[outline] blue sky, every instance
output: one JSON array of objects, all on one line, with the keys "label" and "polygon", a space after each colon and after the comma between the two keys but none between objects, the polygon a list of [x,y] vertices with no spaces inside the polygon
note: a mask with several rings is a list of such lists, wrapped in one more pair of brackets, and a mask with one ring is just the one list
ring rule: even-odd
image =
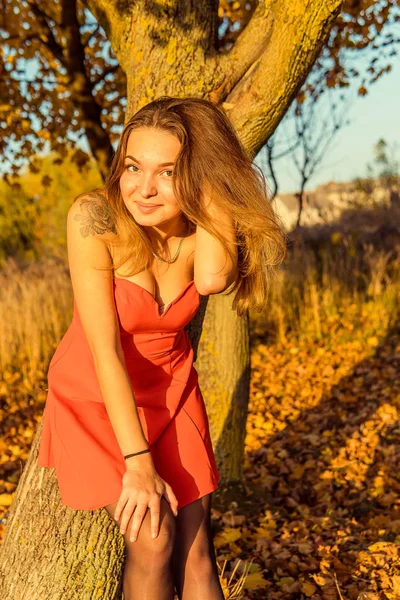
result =
[{"label": "blue sky", "polygon": [[[366,166],[368,162],[373,162],[373,148],[379,139],[383,138],[390,144],[396,144],[396,156],[400,158],[400,57],[394,57],[392,64],[392,70],[369,87],[367,96],[357,96],[354,101],[348,114],[350,124],[345,126],[338,134],[323,161],[306,187],[309,191],[318,185],[332,181],[349,181],[358,176],[362,177],[367,175]],[[297,190],[298,174],[289,157],[285,157],[276,162],[276,169],[279,186],[279,193],[292,193]]]}]

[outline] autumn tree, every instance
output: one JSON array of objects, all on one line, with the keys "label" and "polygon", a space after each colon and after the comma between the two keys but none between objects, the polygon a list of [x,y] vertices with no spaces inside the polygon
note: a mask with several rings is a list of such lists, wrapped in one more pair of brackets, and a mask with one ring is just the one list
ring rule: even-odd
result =
[{"label": "autumn tree", "polygon": [[[126,92],[126,82],[124,73],[116,60],[99,25],[79,0],[58,0],[50,3],[40,0],[2,0],[3,8],[0,19],[0,32],[3,42],[0,51],[0,82],[3,90],[0,110],[1,120],[4,124],[1,145],[2,153],[8,162],[7,174],[17,174],[24,158],[31,159],[36,153],[53,150],[57,152],[61,159],[74,149],[74,160],[79,165],[85,164],[89,157],[78,142],[84,137],[90,152],[95,159],[102,177],[106,175],[113,149],[112,144],[117,135],[116,126],[123,124]],[[38,169],[35,164],[31,163],[32,170]]]},{"label": "autumn tree", "polygon": [[[88,0],[87,5],[106,35],[118,64],[126,78],[126,119],[147,102],[163,95],[179,96],[192,95],[209,99],[224,106],[250,156],[255,155],[275,129],[299,91],[328,38],[329,33],[339,14],[341,1],[267,0],[258,2],[242,32],[225,48],[218,39],[218,29],[222,16],[218,2],[201,1],[190,3],[174,0],[150,3],[144,0]],[[29,459],[23,472],[9,516],[0,564],[0,596],[10,600],[76,599],[97,598],[110,599],[118,597],[123,541],[105,511],[73,511],[61,505],[54,472],[35,466],[40,426]],[[220,295],[205,298],[191,326],[191,340],[197,352],[196,365],[206,402],[223,488],[232,482],[238,488],[241,476],[250,369],[248,315],[239,318],[231,308],[232,297]],[[51,29],[60,26],[58,43],[62,46],[66,79],[71,77],[65,55],[74,53],[60,28],[67,22],[68,3],[64,0],[51,5],[34,3],[40,8],[39,21],[45,11],[54,11],[51,19],[44,17],[49,28],[30,44],[45,42],[45,51],[50,62]],[[64,95],[73,127],[85,108],[69,100],[73,91],[68,88]],[[14,86],[14,105],[26,112],[29,104],[22,98],[20,87]],[[51,136],[59,136],[58,121],[51,117]],[[33,0],[19,3],[34,14]],[[85,68],[91,79],[96,77],[87,61]],[[62,126],[62,135],[69,135],[69,129]],[[90,43],[85,37],[83,45],[90,49]],[[85,79],[81,71],[78,82]]]},{"label": "autumn tree", "polygon": [[[39,152],[57,151],[61,160],[73,149],[75,162],[81,167],[88,159],[87,149],[95,159],[102,177],[106,174],[112,148],[124,121],[127,94],[125,73],[119,64],[117,48],[110,45],[101,26],[81,0],[55,0],[49,3],[44,0],[1,0],[0,27],[0,83],[1,87],[0,118],[2,125],[1,147],[3,159],[2,169],[6,177],[18,174],[20,166],[26,160],[30,161],[32,170],[36,171],[41,167],[31,158]],[[323,49],[299,92],[319,93],[325,89],[348,87],[350,79],[359,78],[360,93],[366,93],[368,86],[390,68],[399,38],[393,25],[399,20],[400,9],[396,0],[345,0],[341,12],[324,41]],[[233,56],[232,48],[254,15],[260,0],[221,0],[218,7],[213,3],[212,52]],[[160,28],[152,38],[160,44],[164,37],[165,18],[169,12],[175,26],[174,14],[180,14],[179,4],[169,2],[163,7],[143,8],[142,19],[149,10],[163,15]],[[203,94],[214,92],[218,101],[229,94],[229,86],[220,89],[214,88]],[[363,70],[359,66],[359,54],[367,50],[369,54]],[[143,68],[135,72],[134,78],[146,78]],[[277,123],[275,118],[269,128],[269,138]],[[158,78],[158,66],[152,77]],[[155,91],[151,82],[147,89]],[[185,20],[179,27],[185,28]]]}]

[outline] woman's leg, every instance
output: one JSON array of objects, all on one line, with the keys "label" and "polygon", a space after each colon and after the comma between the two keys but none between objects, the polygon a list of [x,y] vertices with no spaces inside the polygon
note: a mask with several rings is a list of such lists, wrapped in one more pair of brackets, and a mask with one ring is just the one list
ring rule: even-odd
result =
[{"label": "woman's leg", "polygon": [[180,600],[224,600],[224,595],[219,580],[211,529],[211,518],[210,514],[211,504],[211,493],[177,510],[178,514],[176,521],[176,539],[174,551],[174,562],[175,584],[177,591]]},{"label": "woman's leg", "polygon": [[[173,549],[175,540],[175,518],[166,499],[161,496],[159,536],[153,540],[150,535],[150,510],[148,509],[139,531],[137,539],[134,543],[129,540],[132,522],[132,518],[130,519],[124,536],[126,544],[127,554],[124,567],[123,586],[124,600],[174,600],[174,588],[172,564]],[[109,514],[113,518],[117,502],[105,507]]]}]

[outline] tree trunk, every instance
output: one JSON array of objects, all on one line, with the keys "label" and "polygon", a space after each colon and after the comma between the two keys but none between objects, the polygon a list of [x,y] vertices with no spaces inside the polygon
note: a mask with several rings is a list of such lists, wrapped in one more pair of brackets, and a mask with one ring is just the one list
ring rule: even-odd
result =
[{"label": "tree trunk", "polygon": [[[161,95],[205,97],[224,104],[250,156],[263,146],[281,120],[319,53],[339,10],[341,1],[277,0],[261,1],[251,20],[229,53],[220,56],[216,50],[217,0],[205,0],[194,3],[178,0],[162,3],[149,3],[145,0],[87,0],[89,7],[105,30],[128,80],[128,104],[127,117],[149,101]],[[114,600],[120,575],[123,539],[105,511],[73,511],[60,504],[56,481],[52,470],[35,468],[39,428],[28,463],[21,478],[9,517],[0,565],[0,597],[9,600],[93,599]],[[248,401],[250,365],[248,315],[239,319],[231,307],[232,297],[222,295],[203,298],[199,311],[188,329],[197,358],[196,365],[210,420],[210,427],[221,477],[220,487],[241,477],[243,448]]]},{"label": "tree trunk", "polygon": [[298,211],[296,223],[295,227],[297,228],[300,227],[300,222],[302,214],[303,208],[303,203],[304,191],[302,190],[298,192],[295,195],[298,200]]},{"label": "tree trunk", "polygon": [[61,502],[54,469],[36,467],[38,448],[42,427],[40,423],[27,463],[19,481],[17,491],[7,521],[0,560],[0,599],[5,600],[107,600],[121,599],[122,571],[124,552],[124,540],[118,528],[105,509],[90,511],[77,511],[65,506]]},{"label": "tree trunk", "polygon": [[217,463],[221,476],[220,487],[230,483],[240,481],[242,477],[243,453],[250,381],[250,356],[248,314],[240,318],[231,308],[232,296],[209,296],[198,347],[196,365],[199,375],[199,384],[206,402],[210,425],[211,436],[213,440]]}]

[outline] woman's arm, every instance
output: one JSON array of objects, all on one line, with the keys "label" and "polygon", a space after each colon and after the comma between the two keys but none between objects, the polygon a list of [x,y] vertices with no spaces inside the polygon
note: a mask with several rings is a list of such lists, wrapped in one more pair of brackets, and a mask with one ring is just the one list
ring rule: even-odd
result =
[{"label": "woman's arm", "polygon": [[[105,241],[112,233],[112,227],[106,217],[102,199],[89,200],[85,198],[74,203],[69,210],[67,220],[67,240],[69,265],[73,290],[84,332],[93,356],[99,384],[110,420],[120,448],[123,455],[140,451],[149,447],[140,423],[129,375],[126,370],[113,294],[112,271],[100,271],[96,267],[111,267],[111,257]],[[126,460],[127,465],[139,462],[142,464],[152,462],[150,452]]]},{"label": "woman's arm", "polygon": [[201,294],[206,295],[218,293],[223,291],[233,283],[236,277],[237,267],[237,252],[236,237],[232,219],[219,207],[211,201],[208,201],[205,209],[216,227],[226,240],[228,245],[233,251],[236,260],[233,262],[221,242],[213,236],[205,229],[198,225],[196,229],[195,254],[194,261],[194,276],[195,280],[204,282],[204,289],[198,289]]},{"label": "woman's arm", "polygon": [[[142,429],[131,383],[126,367],[120,337],[119,323],[114,300],[112,270],[102,271],[97,267],[110,267],[112,260],[105,240],[116,231],[108,215],[107,206],[103,200],[86,198],[74,203],[69,210],[67,221],[67,236],[69,263],[74,294],[85,335],[94,359],[96,374],[113,430],[123,455],[138,452],[149,447]],[[176,517],[178,503],[171,486],[158,475],[149,452],[126,459],[127,468],[122,479],[122,490],[115,509],[114,517],[119,523],[121,535],[125,533],[131,519],[131,540],[135,540],[148,508],[150,508],[152,538],[158,536],[161,510],[161,497],[165,496]]]}]

